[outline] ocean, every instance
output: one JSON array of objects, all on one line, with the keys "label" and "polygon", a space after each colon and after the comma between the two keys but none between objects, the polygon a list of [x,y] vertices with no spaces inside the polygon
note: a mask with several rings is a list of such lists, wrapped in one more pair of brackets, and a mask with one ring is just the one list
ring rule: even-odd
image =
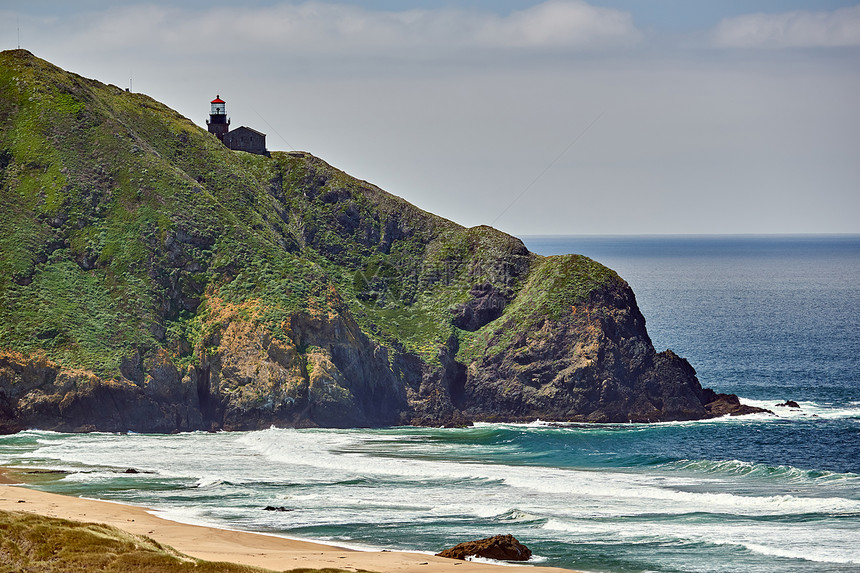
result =
[{"label": "ocean", "polygon": [[[860,572],[860,236],[780,237],[526,237],[527,247],[540,254],[583,253],[613,268],[632,285],[656,349],[670,348],[691,362],[704,386],[739,395],[744,402],[772,409],[775,414],[656,424],[547,425],[486,424],[453,429],[399,427],[367,430],[274,429],[252,432],[165,435],[63,434],[33,430],[0,438],[0,465],[68,472],[32,474],[39,489],[148,506],[167,519],[323,541],[349,547],[436,552],[459,542],[509,532],[534,551],[533,564],[606,572]],[[800,409],[775,406],[787,400],[797,401]]]}]

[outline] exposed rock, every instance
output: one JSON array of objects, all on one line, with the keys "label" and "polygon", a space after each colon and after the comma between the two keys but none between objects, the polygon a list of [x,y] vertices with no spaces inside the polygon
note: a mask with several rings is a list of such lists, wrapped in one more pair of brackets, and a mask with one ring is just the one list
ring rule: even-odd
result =
[{"label": "exposed rock", "polygon": [[712,391],[705,389],[705,398],[707,402],[705,405],[706,410],[714,417],[728,415],[735,416],[759,413],[765,413],[774,414],[769,410],[757,407],[741,404],[739,399],[736,395],[722,394],[718,394]]},{"label": "exposed rock", "polygon": [[506,297],[495,287],[488,283],[474,286],[469,292],[472,297],[469,301],[458,306],[454,310],[453,325],[467,331],[475,331],[501,316],[507,303]]},{"label": "exposed rock", "polygon": [[[219,325],[217,337],[203,342],[213,348],[202,364],[208,381],[199,383],[207,402],[215,402],[209,417],[225,429],[261,429],[273,425],[343,427],[391,425],[406,406],[405,393],[391,370],[385,349],[369,340],[346,311],[338,315],[300,314],[292,316],[286,336],[281,339],[274,337],[253,320],[256,307],[241,307],[210,301],[210,317]],[[250,320],[242,314],[250,314]]]},{"label": "exposed rock", "polygon": [[0,404],[5,404],[11,415],[7,418],[0,418],[0,431],[34,428],[69,432],[96,431],[134,431],[167,433],[177,430],[202,429],[199,407],[194,400],[196,393],[180,400],[160,400],[127,379],[113,380],[101,379],[90,372],[65,369],[41,356],[24,357],[15,353],[0,353]]},{"label": "exposed rock", "polygon": [[[0,353],[0,433],[11,433],[31,427],[59,431],[110,431],[165,432],[220,429],[236,430],[263,429],[272,425],[293,426],[355,427],[392,425],[408,407],[404,388],[391,369],[385,349],[364,335],[349,315],[321,316],[295,315],[292,320],[289,339],[279,340],[260,328],[256,322],[242,317],[242,309],[210,302],[210,316],[217,327],[210,342],[213,348],[197,366],[181,373],[164,354],[156,352],[145,372],[132,360],[124,370],[138,379],[104,380],[87,371],[69,371],[42,357],[27,357],[14,353]],[[298,350],[299,345],[307,349],[303,355]]]},{"label": "exposed rock", "polygon": [[489,538],[462,543],[438,553],[437,556],[462,560],[475,556],[490,559],[506,561],[526,561],[531,557],[532,553],[528,548],[511,535],[497,535]]},{"label": "exposed rock", "polygon": [[776,407],[800,408],[800,405],[796,402],[791,400],[787,400],[783,403],[775,404]]},{"label": "exposed rock", "polygon": [[[436,410],[425,404],[417,423],[442,425],[459,420],[486,421],[532,420],[594,422],[638,422],[699,419],[712,416],[704,407],[702,389],[690,364],[672,352],[655,353],[645,328],[645,320],[638,308],[632,290],[619,278],[593,291],[588,300],[561,316],[551,318],[538,306],[520,320],[534,323],[534,328],[525,329],[502,316],[499,328],[488,334],[480,353],[461,374],[456,374],[456,364],[447,366],[442,355],[443,375],[422,385],[422,394],[434,397]],[[526,299],[522,304],[529,304],[530,292],[518,295]],[[446,374],[458,384],[443,382]]]},{"label": "exposed rock", "polygon": [[285,507],[281,506],[267,506],[262,509],[266,511],[284,512],[288,512],[293,511],[293,509],[289,509]]}]

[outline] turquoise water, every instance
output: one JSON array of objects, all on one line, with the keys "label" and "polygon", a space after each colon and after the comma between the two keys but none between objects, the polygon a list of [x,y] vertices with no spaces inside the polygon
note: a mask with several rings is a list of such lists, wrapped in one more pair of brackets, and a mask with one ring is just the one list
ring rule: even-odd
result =
[{"label": "turquoise water", "polygon": [[[692,362],[705,386],[738,394],[747,402],[772,408],[778,415],[650,425],[483,425],[460,429],[390,428],[371,430],[271,430],[242,433],[194,433],[169,436],[97,434],[69,435],[34,430],[0,438],[0,464],[70,471],[66,477],[38,486],[53,491],[145,505],[167,518],[327,541],[355,547],[436,551],[461,541],[498,533],[512,533],[536,553],[534,563],[598,571],[807,571],[859,571],[860,563],[860,310],[860,237],[789,238],[694,238],[528,238],[527,245],[538,253],[579,252],[596,258],[619,272],[633,286],[657,349],[670,347]],[[800,410],[774,407],[788,398],[800,402]],[[266,505],[283,506],[290,512],[262,511]],[[126,467],[147,473],[124,474]]]}]

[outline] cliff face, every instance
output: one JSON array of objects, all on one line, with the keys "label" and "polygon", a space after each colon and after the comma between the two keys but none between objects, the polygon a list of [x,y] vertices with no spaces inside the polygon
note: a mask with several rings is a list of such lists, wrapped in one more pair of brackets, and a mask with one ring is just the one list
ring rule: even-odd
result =
[{"label": "cliff face", "polygon": [[306,153],[273,153],[271,158],[229,151],[212,136],[156,101],[68,73],[21,50],[0,52],[0,209],[5,215],[0,222],[0,432],[32,427],[69,431],[89,430],[166,432],[199,429],[256,429],[270,426],[374,426],[401,423],[444,424],[483,420],[653,421],[707,417],[717,394],[702,390],[690,365],[670,352],[656,354],[630,288],[614,272],[582,256],[540,257],[529,252],[519,240],[488,227],[465,228],[423,211],[363,181],[356,180]]},{"label": "cliff face", "polygon": [[460,341],[458,360],[451,363],[448,387],[451,413],[466,420],[500,421],[545,419],[584,422],[615,422],[701,419],[709,416],[704,403],[706,397],[690,364],[670,351],[656,353],[646,332],[644,318],[637,307],[634,294],[627,284],[611,271],[584,257],[574,255],[542,259],[535,265],[525,285],[498,319]]}]

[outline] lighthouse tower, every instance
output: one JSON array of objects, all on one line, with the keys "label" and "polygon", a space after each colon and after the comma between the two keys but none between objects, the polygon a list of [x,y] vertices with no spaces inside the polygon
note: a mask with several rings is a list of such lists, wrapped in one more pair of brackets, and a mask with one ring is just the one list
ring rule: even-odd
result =
[{"label": "lighthouse tower", "polygon": [[217,95],[215,99],[211,101],[210,115],[210,119],[206,122],[208,127],[208,132],[215,134],[218,139],[223,141],[224,136],[228,133],[229,129],[230,121],[227,117],[226,112],[226,102]]}]

